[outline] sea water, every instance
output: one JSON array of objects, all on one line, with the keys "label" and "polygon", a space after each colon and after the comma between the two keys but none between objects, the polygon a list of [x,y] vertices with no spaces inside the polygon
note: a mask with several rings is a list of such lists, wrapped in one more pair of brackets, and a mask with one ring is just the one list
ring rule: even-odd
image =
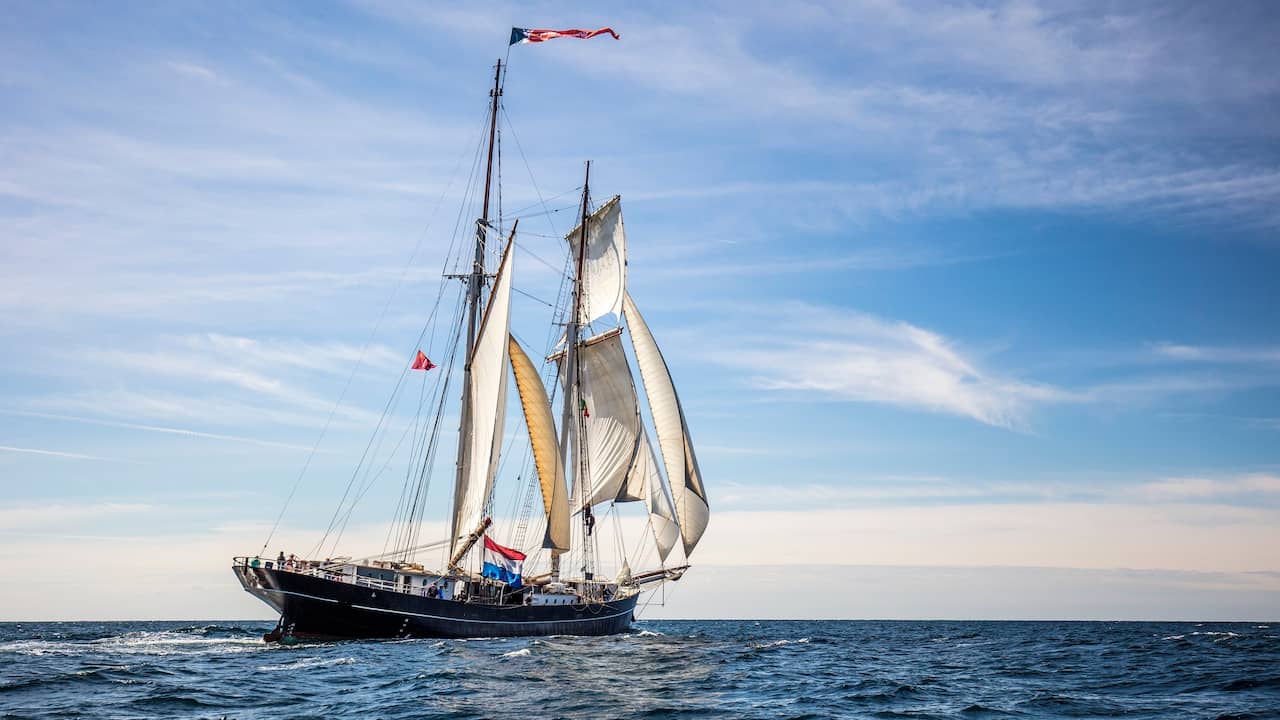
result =
[{"label": "sea water", "polygon": [[619,636],[452,640],[358,641],[280,646],[260,641],[270,622],[210,622],[0,623],[0,718],[668,718],[1083,718],[1280,718],[1280,627],[1259,623],[799,621],[646,621]]}]

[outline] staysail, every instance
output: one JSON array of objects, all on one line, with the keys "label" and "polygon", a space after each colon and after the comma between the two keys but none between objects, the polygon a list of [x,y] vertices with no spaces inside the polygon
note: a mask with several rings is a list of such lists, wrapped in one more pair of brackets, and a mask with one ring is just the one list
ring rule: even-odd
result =
[{"label": "staysail", "polygon": [[556,435],[555,424],[546,390],[535,367],[514,337],[509,337],[509,350],[512,367],[526,422],[542,493],[547,521],[547,529],[543,547],[557,551],[569,550],[570,537],[568,503],[564,469]]},{"label": "staysail", "polygon": [[669,370],[653,336],[628,292],[625,296],[624,314],[630,333],[657,435],[672,494],[685,554],[691,553],[705,530],[709,515],[709,509],[695,454],[690,440],[687,424]]},{"label": "staysail", "polygon": [[680,538],[680,529],[670,500],[664,486],[652,445],[646,432],[642,430],[640,444],[628,478],[628,485],[633,483],[640,486],[636,499],[644,499],[650,516],[650,522],[661,561],[665,561],[672,548]]},{"label": "staysail", "polygon": [[505,415],[507,380],[505,373],[508,359],[509,313],[511,286],[512,243],[508,242],[498,269],[493,290],[490,295],[472,357],[470,390],[466,399],[470,404],[470,413],[462,413],[471,420],[461,431],[459,442],[468,444],[466,457],[470,460],[462,470],[456,490],[453,517],[453,543],[476,527],[482,519],[498,466]]},{"label": "staysail", "polygon": [[[587,223],[586,251],[583,257],[582,273],[578,280],[581,290],[579,321],[583,326],[607,314],[621,315],[625,290],[626,257],[625,246],[625,235],[619,196],[614,196],[591,215]],[[565,236],[576,258],[581,237],[581,224]]]}]

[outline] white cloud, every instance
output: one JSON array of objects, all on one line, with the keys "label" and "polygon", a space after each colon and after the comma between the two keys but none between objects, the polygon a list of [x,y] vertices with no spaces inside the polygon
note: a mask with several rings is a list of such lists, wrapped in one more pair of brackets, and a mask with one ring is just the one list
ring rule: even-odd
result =
[{"label": "white cloud", "polygon": [[72,523],[80,523],[91,520],[122,514],[141,514],[153,511],[155,507],[150,504],[110,502],[76,504],[58,503],[0,508],[0,530],[42,529],[65,527]]},{"label": "white cloud", "polygon": [[[809,564],[774,566],[725,566],[698,564],[676,584],[670,585],[638,614],[641,619],[857,619],[1060,620],[1273,621],[1280,598],[1280,576],[1264,573],[1247,573],[1064,569],[1037,567],[840,566]],[[745,577],[758,592],[739,593],[740,602],[727,602],[724,588],[741,585]],[[823,588],[798,600],[794,592],[770,590],[797,587]],[[956,642],[942,634],[928,639],[937,643]],[[788,653],[805,645],[783,646],[773,650]]]},{"label": "white cloud", "polygon": [[167,65],[170,69],[177,73],[186,77],[209,82],[218,82],[219,78],[215,72],[204,66],[194,63],[174,61],[170,61]]},{"label": "white cloud", "polygon": [[1280,365],[1280,348],[1267,346],[1239,347],[1204,346],[1167,343],[1156,343],[1153,348],[1157,355],[1172,359],[1192,362],[1236,364]]},{"label": "white cloud", "polygon": [[[907,323],[887,321],[863,313],[792,304],[775,321],[778,335],[770,339],[768,351],[736,347],[714,356],[716,361],[752,370],[754,385],[767,390],[810,392],[838,400],[888,404],[968,417],[997,427],[1024,428],[1031,409],[1040,404],[1080,399],[1068,392],[1049,385],[1014,380],[984,369],[943,336]],[[752,348],[767,344],[752,342]]]},{"label": "white cloud", "polygon": [[[769,593],[740,593],[731,605],[708,606],[695,588],[707,579],[752,573],[764,588],[809,574],[817,563],[834,584],[846,573],[888,572],[891,566],[911,566],[917,578],[915,596],[949,586],[956,573],[991,579],[1017,573],[1059,576],[1056,586],[1070,598],[1056,607],[1075,608],[1072,617],[1111,612],[1113,616],[1152,617],[1114,596],[1097,606],[1089,596],[1089,573],[1107,572],[1113,577],[1163,573],[1210,573],[1214,576],[1164,578],[1203,591],[1213,586],[1222,602],[1252,588],[1275,592],[1280,563],[1280,515],[1273,509],[1170,505],[1073,503],[996,504],[970,503],[948,506],[715,513],[686,578],[668,589],[666,616],[758,617],[779,612]],[[228,569],[232,555],[257,553],[266,534],[266,525],[228,521],[222,525],[154,536],[133,536],[9,535],[0,546],[0,559],[13,572],[30,580],[0,586],[0,606],[6,619],[269,617],[271,612],[241,591]],[[965,601],[931,603],[934,616],[1028,617],[1042,609],[1023,588],[1010,603],[1000,599],[996,583],[967,588]],[[68,581],[60,574],[37,572],[48,556],[79,558],[76,587],[98,599],[90,610],[63,591]],[[352,526],[339,549],[346,552],[377,552],[386,538],[386,524]],[[283,527],[266,552],[307,552],[321,535],[315,528]],[[853,606],[791,599],[782,617],[867,616],[838,610]],[[145,507],[105,504],[44,511],[66,525],[90,514],[146,512]],[[0,513],[0,523],[17,521],[24,529],[42,527],[35,515]],[[182,564],[184,583],[172,583],[175,559]],[[138,583],[157,583],[157,592],[137,595]],[[878,616],[910,616],[919,603],[907,603],[900,612]],[[440,536],[442,523],[424,530],[424,540]],[[439,551],[420,559],[429,564],[442,564]],[[906,592],[897,582],[885,585],[885,594]],[[999,613],[973,613],[984,605],[1000,607]],[[157,562],[156,547],[165,548]]]},{"label": "white cloud", "polygon": [[1014,503],[966,503],[930,506],[818,509],[799,511],[733,511],[716,513],[694,558],[697,563],[721,565],[786,565],[823,552],[823,562],[842,565],[1023,566],[1101,569],[1121,568],[1235,572],[1280,571],[1280,509],[1203,504],[1198,505],[1130,503]]},{"label": "white cloud", "polygon": [[1280,495],[1280,476],[1259,473],[1230,478],[1172,477],[1144,484],[1136,488],[1136,494],[1153,500],[1180,501],[1192,501],[1219,500],[1232,497],[1245,497],[1263,495]]}]

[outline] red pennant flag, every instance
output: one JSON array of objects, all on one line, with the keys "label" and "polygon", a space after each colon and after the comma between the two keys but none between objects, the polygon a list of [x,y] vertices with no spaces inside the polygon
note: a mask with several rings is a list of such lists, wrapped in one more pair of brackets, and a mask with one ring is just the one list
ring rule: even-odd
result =
[{"label": "red pennant flag", "polygon": [[414,370],[419,370],[428,371],[438,366],[431,362],[423,352],[419,350],[411,369]]}]

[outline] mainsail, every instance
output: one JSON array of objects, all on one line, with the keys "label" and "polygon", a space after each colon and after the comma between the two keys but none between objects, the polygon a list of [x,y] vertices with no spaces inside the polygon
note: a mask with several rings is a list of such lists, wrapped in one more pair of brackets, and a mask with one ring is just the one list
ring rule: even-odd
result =
[{"label": "mainsail", "polygon": [[709,509],[695,454],[689,436],[687,424],[669,370],[653,336],[631,297],[626,293],[623,311],[632,340],[667,474],[686,556],[691,553],[705,530],[708,521]]},{"label": "mainsail", "polygon": [[469,403],[469,412],[464,412],[463,417],[470,420],[461,429],[459,443],[466,443],[466,465],[460,469],[458,485],[455,492],[451,548],[459,537],[471,531],[485,517],[485,507],[491,492],[499,461],[506,405],[508,346],[513,243],[507,242],[477,339],[471,363],[471,384],[465,401]]},{"label": "mainsail", "polygon": [[[615,329],[579,343],[578,350],[579,371],[576,397],[571,393],[571,400],[583,415],[582,421],[587,445],[584,487],[575,494],[575,512],[584,504],[591,505],[614,500],[627,479],[639,443],[641,424],[636,392],[621,340],[621,330]],[[565,375],[562,371],[560,381],[565,382]]]},{"label": "mainsail", "polygon": [[565,551],[569,549],[570,538],[568,504],[563,463],[556,437],[556,428],[545,388],[534,365],[513,336],[509,340],[509,353],[524,414],[542,493],[547,521],[547,530],[543,546],[556,551]]},{"label": "mainsail", "polygon": [[[578,280],[581,290],[579,324],[586,325],[608,314],[620,315],[622,311],[625,287],[626,260],[624,227],[621,213],[620,196],[614,196],[588,218],[586,238],[586,251],[583,257],[582,274]],[[581,233],[581,224],[565,236],[573,254],[577,256]]]}]

